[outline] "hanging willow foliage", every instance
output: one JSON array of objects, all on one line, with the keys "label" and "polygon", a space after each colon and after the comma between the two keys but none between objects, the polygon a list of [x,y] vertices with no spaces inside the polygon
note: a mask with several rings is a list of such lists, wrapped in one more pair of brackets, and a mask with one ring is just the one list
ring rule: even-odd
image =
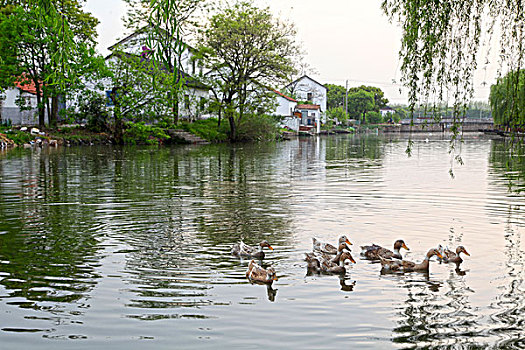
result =
[{"label": "hanging willow foliage", "polygon": [[[520,69],[525,67],[524,53],[525,45],[525,0],[383,0],[382,7],[391,20],[401,22],[403,35],[400,57],[402,61],[402,83],[409,88],[409,102],[412,110],[419,104],[427,106],[436,106],[451,103],[454,107],[454,139],[458,136],[460,124],[468,103],[472,99],[474,92],[474,74],[479,65],[498,64],[498,76],[501,77],[509,72],[516,72],[514,81],[510,81],[509,89],[518,92],[519,75],[525,73]],[[524,94],[512,94],[513,102],[507,107],[512,109],[514,105],[523,105]],[[491,57],[496,57],[497,62],[490,62]]]}]

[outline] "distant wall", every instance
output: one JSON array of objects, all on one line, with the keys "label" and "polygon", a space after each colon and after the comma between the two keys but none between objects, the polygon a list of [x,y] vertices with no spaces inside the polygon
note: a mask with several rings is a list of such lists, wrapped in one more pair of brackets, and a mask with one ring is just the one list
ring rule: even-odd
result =
[{"label": "distant wall", "polygon": [[[35,108],[30,110],[24,111],[20,111],[19,107],[3,107],[1,110],[0,118],[2,122],[10,120],[12,125],[38,125],[38,110]],[[46,114],[46,121],[47,119],[47,112]]]}]

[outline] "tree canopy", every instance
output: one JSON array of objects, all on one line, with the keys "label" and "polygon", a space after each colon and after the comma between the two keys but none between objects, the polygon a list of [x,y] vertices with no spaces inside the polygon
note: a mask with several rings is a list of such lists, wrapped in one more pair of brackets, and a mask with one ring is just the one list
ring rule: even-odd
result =
[{"label": "tree canopy", "polygon": [[207,75],[210,84],[220,102],[220,108],[224,111],[230,126],[230,140],[237,140],[237,130],[246,114],[252,112],[249,107],[261,104],[270,91],[269,88],[285,81],[294,69],[294,58],[299,52],[295,44],[295,29],[289,24],[277,21],[272,15],[268,8],[261,9],[248,2],[240,2],[224,9],[212,17],[205,26],[200,39],[200,50],[207,68],[211,71]]},{"label": "tree canopy", "polygon": [[[509,72],[505,77],[498,79],[497,83],[491,86],[490,99],[490,103],[495,124],[503,126],[512,130],[519,129],[523,131],[525,127],[525,98],[523,98],[525,95],[525,69],[522,69],[521,72]],[[517,99],[516,96],[523,96]]]},{"label": "tree canopy", "polygon": [[[83,0],[20,0],[18,1],[3,1],[0,13],[0,64],[0,88],[4,89],[12,86],[15,80],[34,84],[36,88],[40,126],[44,126],[45,109],[47,108],[51,124],[56,122],[58,106],[58,95],[64,93],[80,84],[80,76],[95,69],[100,62],[94,51],[96,33],[95,28],[99,21],[82,10]],[[52,108],[48,102],[48,98],[52,99]]]},{"label": "tree canopy", "polygon": [[[499,57],[499,68],[500,74],[511,71],[518,72],[517,76],[524,73],[520,68],[525,67],[525,7],[522,0],[509,1],[471,0],[458,1],[384,0],[382,6],[387,15],[401,23],[403,34],[400,56],[402,63],[402,81],[409,89],[409,100],[412,110],[418,104],[453,104],[456,118],[463,112],[474,92],[474,74],[480,63],[488,65],[493,56]],[[517,91],[518,79],[508,83],[513,86],[509,91]],[[525,99],[524,94],[512,96],[517,100]],[[499,51],[497,56],[492,54],[493,50]]]}]

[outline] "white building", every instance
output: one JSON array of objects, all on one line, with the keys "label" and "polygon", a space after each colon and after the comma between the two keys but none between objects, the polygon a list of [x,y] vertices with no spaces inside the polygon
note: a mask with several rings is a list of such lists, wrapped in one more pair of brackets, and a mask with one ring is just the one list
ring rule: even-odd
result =
[{"label": "white building", "polygon": [[327,101],[327,88],[315,80],[306,75],[304,75],[286,86],[286,90],[299,101],[308,101],[310,105],[319,105],[319,116],[318,116],[323,123],[326,122],[324,115],[326,111]]},{"label": "white building", "polygon": [[[1,106],[0,111],[0,121],[5,122],[9,121],[14,125],[36,125],[39,123],[38,116],[36,88],[33,82],[23,83],[19,82],[15,82],[15,85],[4,92],[0,98],[0,102]],[[47,110],[46,112],[46,119],[47,117]],[[21,105],[24,108],[20,108]]]},{"label": "white building", "polygon": [[[186,44],[180,58],[182,70],[181,75],[183,76],[186,88],[184,94],[179,102],[179,116],[182,118],[193,120],[202,118],[209,99],[209,88],[194,77],[203,74],[203,69],[199,61],[194,59],[196,49]],[[113,53],[118,50],[129,55],[142,56],[146,55],[151,50],[148,46],[149,38],[148,39],[147,27],[143,27],[132,34],[121,40],[107,49],[113,52],[105,58],[108,61],[115,60],[119,57]],[[108,96],[111,89],[111,82],[108,78],[104,83],[106,90],[106,96]]]},{"label": "white building", "polygon": [[281,117],[281,126],[292,130],[298,133],[300,122],[300,118],[294,115],[295,109],[297,104],[296,100],[276,90],[273,90],[276,96],[276,108],[273,114],[277,116]]},{"label": "white building", "polygon": [[392,116],[395,112],[395,110],[390,107],[386,106],[386,107],[380,109],[380,112],[383,118],[383,119],[387,116]]},{"label": "white building", "polygon": [[306,131],[314,133],[320,133],[321,117],[321,109],[320,105],[310,104],[298,104],[296,107],[296,111],[300,113],[301,117],[300,127],[299,130],[302,131]]}]

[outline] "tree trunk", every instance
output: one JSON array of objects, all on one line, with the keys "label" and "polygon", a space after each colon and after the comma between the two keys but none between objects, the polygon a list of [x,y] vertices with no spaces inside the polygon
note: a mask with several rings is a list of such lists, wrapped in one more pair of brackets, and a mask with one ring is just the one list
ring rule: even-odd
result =
[{"label": "tree trunk", "polygon": [[39,128],[42,129],[45,127],[45,105],[42,101],[41,89],[39,83],[38,85],[38,81],[34,81],[36,89],[37,105],[39,120]]},{"label": "tree trunk", "polygon": [[113,88],[110,94],[111,99],[113,100],[114,106],[113,110],[114,120],[113,133],[113,137],[115,144],[119,144],[119,145],[123,144],[123,122],[120,109],[117,93],[117,89]]},{"label": "tree trunk", "polygon": [[51,106],[51,112],[49,115],[49,127],[54,130],[57,126],[58,120],[58,109],[59,101],[58,96],[54,96],[52,97]]},{"label": "tree trunk", "polygon": [[173,107],[172,107],[174,119],[174,124],[177,125],[179,120],[179,107],[178,94],[176,93],[174,94]]}]

